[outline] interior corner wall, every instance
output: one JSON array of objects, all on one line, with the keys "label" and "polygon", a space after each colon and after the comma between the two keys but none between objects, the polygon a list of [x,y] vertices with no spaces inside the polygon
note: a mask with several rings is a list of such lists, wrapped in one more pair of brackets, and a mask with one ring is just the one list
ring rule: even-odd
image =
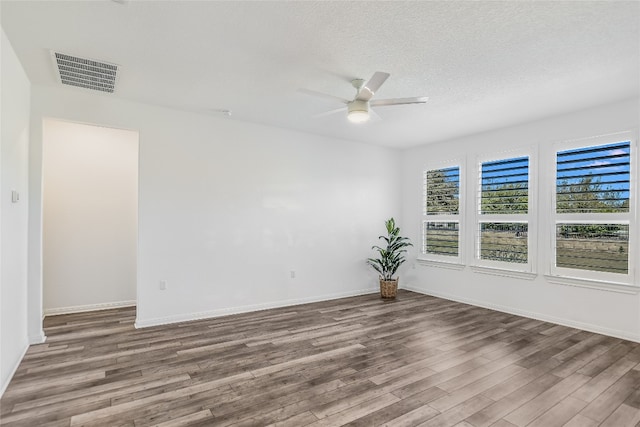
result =
[{"label": "interior corner wall", "polygon": [[138,156],[138,133],[133,131],[81,124],[48,119],[43,125],[43,304],[45,315],[66,313],[135,305],[136,287]]},{"label": "interior corner wall", "polygon": [[[375,291],[378,287],[376,274],[364,263],[384,228],[385,218],[400,215],[399,176],[397,168],[401,154],[394,150],[227,119],[151,106],[61,87],[45,87],[34,85],[32,103],[32,156],[31,179],[32,214],[41,213],[42,151],[42,121],[45,117],[139,131],[138,278],[138,327],[328,299]],[[37,257],[40,242],[34,239],[31,256]],[[33,220],[32,236],[39,236],[38,221]],[[166,290],[160,290],[161,282],[166,283]]]},{"label": "interior corner wall", "polygon": [[[640,341],[640,294],[631,294],[550,283],[544,276],[548,271],[551,240],[549,230],[554,227],[545,211],[550,209],[555,171],[553,145],[558,142],[584,138],[630,130],[638,132],[640,111],[638,98],[629,100],[522,125],[406,150],[402,153],[403,223],[409,237],[416,241],[421,242],[423,172],[426,166],[437,167],[438,163],[462,158],[465,162],[466,208],[461,217],[466,223],[463,233],[466,267],[460,271],[414,263],[414,268],[406,269],[404,287],[428,294],[628,339]],[[536,237],[538,244],[536,269],[538,274],[534,280],[529,280],[476,273],[469,266],[473,264],[473,251],[477,168],[478,156],[496,154],[521,148],[525,149],[535,147],[539,159],[538,170],[546,175],[538,183],[538,207],[536,219],[540,233]],[[640,258],[637,254],[635,258],[628,261],[638,269]],[[637,198],[639,194],[637,180],[632,184]],[[640,272],[636,271],[636,282]]]},{"label": "interior corner wall", "polygon": [[[30,83],[8,39],[2,29],[0,49],[1,78],[0,97],[0,126],[1,130],[0,149],[0,321],[0,397],[4,391],[20,362],[29,345],[27,326],[27,278],[28,180],[29,121],[30,109]],[[16,191],[20,197],[16,203],[12,202],[12,191]]]}]

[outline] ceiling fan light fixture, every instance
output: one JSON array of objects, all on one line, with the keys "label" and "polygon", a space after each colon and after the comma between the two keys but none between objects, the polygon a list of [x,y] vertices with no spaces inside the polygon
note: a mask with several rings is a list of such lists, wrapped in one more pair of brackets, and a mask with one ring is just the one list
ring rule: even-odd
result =
[{"label": "ceiling fan light fixture", "polygon": [[347,116],[350,121],[354,123],[362,123],[368,121],[370,117],[369,112],[369,105],[368,101],[354,100],[348,104],[348,114]]},{"label": "ceiling fan light fixture", "polygon": [[369,120],[369,113],[365,111],[350,111],[348,114],[348,118],[350,122],[357,123],[361,123],[365,122]]}]

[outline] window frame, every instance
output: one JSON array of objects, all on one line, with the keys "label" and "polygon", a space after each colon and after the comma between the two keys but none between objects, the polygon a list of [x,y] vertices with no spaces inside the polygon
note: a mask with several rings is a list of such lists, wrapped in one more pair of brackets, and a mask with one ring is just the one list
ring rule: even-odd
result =
[{"label": "window frame", "polygon": [[[474,263],[473,270],[477,272],[527,279],[532,279],[536,277],[537,255],[537,215],[538,211],[537,190],[538,171],[537,166],[537,147],[527,147],[523,148],[476,156],[475,210],[474,233]],[[481,212],[482,200],[482,169],[483,163],[513,159],[522,157],[528,157],[528,180],[527,213],[516,213],[512,214],[496,213],[489,214]],[[481,259],[481,239],[480,228],[482,223],[527,223],[527,263],[513,263],[502,261]]]},{"label": "window frame", "polygon": [[[636,283],[636,266],[638,243],[637,200],[638,196],[637,147],[637,132],[628,131],[558,142],[553,145],[552,153],[554,165],[551,190],[550,229],[550,255],[548,266],[547,279],[553,283],[590,287],[613,290],[640,290],[640,284]],[[600,146],[629,141],[630,153],[629,160],[630,164],[629,179],[629,211],[613,213],[557,213],[557,154],[563,151]],[[556,230],[558,224],[615,224],[628,225],[629,229],[628,252],[628,274],[568,268],[556,266],[557,253]]]},{"label": "window frame", "polygon": [[[464,225],[465,205],[465,183],[466,167],[464,159],[460,158],[429,164],[422,168],[422,182],[421,229],[420,233],[421,237],[421,246],[417,260],[422,264],[451,268],[464,268],[464,241],[465,243],[464,235],[465,229]],[[458,191],[458,214],[449,213],[433,214],[427,214],[427,194],[426,190],[427,182],[427,173],[431,171],[453,168],[457,167],[459,172],[458,182],[459,186]],[[427,222],[446,223],[458,223],[458,252],[457,256],[425,253],[426,237],[425,228]]]}]

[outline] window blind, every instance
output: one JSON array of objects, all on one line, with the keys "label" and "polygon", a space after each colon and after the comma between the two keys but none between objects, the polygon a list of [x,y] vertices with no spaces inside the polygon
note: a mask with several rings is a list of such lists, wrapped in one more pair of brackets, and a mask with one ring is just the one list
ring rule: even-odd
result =
[{"label": "window blind", "polygon": [[480,214],[508,214],[517,213],[522,214],[528,212],[529,157],[520,157],[481,163]]},{"label": "window blind", "polygon": [[450,256],[458,256],[459,252],[459,226],[458,222],[425,222],[424,225],[423,253]]},{"label": "window blind", "polygon": [[630,176],[630,142],[616,143],[557,152],[556,195],[556,213],[600,213],[629,212]]},{"label": "window blind", "polygon": [[448,168],[431,170],[424,171],[424,201],[425,199],[424,215],[459,214],[460,170],[458,166]]},{"label": "window blind", "polygon": [[450,261],[460,257],[459,249],[460,239],[460,166],[456,165],[444,168],[425,170],[423,185],[423,208],[422,253],[437,259],[445,257]]},{"label": "window blind", "polygon": [[556,227],[556,266],[565,268],[626,274],[628,274],[629,226],[622,224],[598,224],[588,223],[578,224],[558,223]]},{"label": "window blind", "polygon": [[480,259],[487,260],[515,263],[528,263],[528,223],[486,223],[484,222],[480,224],[479,232],[480,250]]}]

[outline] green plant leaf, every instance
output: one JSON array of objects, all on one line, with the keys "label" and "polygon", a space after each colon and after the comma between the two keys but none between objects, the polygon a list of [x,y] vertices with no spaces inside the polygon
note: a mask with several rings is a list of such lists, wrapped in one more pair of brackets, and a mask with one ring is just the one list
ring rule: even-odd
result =
[{"label": "green plant leaf", "polygon": [[393,276],[405,261],[403,254],[407,252],[406,247],[413,246],[409,238],[400,236],[400,228],[396,226],[395,219],[391,218],[385,222],[385,227],[387,232],[387,236],[382,235],[378,238],[385,243],[384,247],[375,245],[371,247],[378,252],[379,258],[369,258],[367,261],[380,275],[384,280],[392,280]]}]

